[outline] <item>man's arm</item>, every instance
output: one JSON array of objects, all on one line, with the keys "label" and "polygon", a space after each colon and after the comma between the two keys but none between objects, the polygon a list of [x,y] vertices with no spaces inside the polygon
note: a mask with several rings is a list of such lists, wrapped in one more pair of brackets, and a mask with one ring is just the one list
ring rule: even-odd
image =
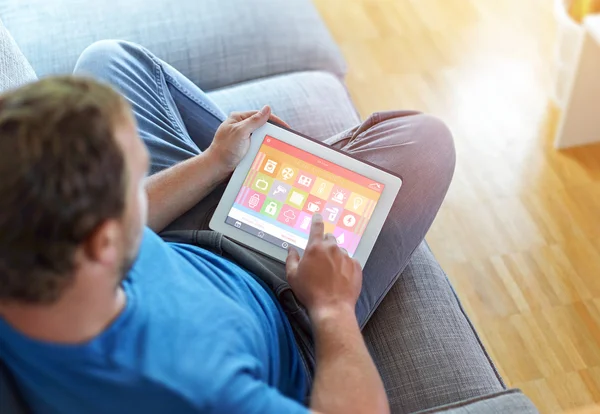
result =
[{"label": "man's arm", "polygon": [[316,375],[311,397],[311,409],[327,414],[348,413],[389,413],[389,407],[386,393],[380,376],[366,347],[356,319],[354,307],[340,307],[310,312],[316,340],[317,362]]},{"label": "man's arm", "polygon": [[207,151],[147,178],[146,189],[148,196],[148,226],[158,233],[174,220],[190,209],[227,178],[231,171],[224,168],[217,158]]},{"label": "man's arm", "polygon": [[249,149],[250,141],[250,135],[253,131],[262,126],[270,119],[275,122],[287,126],[287,124],[271,113],[270,107],[266,106],[259,111],[253,111],[233,113],[224,121],[218,129],[210,146],[206,151],[194,157],[162,171],[148,178],[146,182],[146,189],[148,196],[148,226],[156,232],[160,232],[173,221],[194,206],[220,184],[227,179]]},{"label": "man's arm", "polygon": [[316,214],[313,219],[309,241],[302,260],[294,249],[290,249],[286,265],[288,281],[301,302],[306,306],[313,325],[316,344],[316,375],[311,396],[311,409],[322,414],[354,413],[385,414],[389,413],[389,406],[386,393],[380,376],[366,347],[355,314],[355,307],[362,285],[362,271],[358,262],[349,257],[346,251],[338,247],[334,236],[330,234],[323,236],[324,226],[321,216]]}]

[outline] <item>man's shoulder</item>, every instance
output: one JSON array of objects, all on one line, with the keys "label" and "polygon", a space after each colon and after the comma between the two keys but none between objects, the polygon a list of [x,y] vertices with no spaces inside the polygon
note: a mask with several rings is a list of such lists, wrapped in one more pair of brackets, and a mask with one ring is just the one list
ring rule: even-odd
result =
[{"label": "man's shoulder", "polygon": [[182,265],[182,258],[173,247],[171,243],[166,242],[149,228],[145,228],[143,233],[142,238],[136,259],[128,273],[127,277],[133,280],[138,279],[147,280],[154,275],[164,275],[173,273],[178,267]]}]

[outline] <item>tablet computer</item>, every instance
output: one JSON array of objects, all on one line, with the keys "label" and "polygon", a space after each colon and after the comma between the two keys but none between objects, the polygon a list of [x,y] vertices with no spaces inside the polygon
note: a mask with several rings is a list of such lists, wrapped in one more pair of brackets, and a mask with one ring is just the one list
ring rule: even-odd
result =
[{"label": "tablet computer", "polygon": [[360,160],[315,140],[269,122],[252,134],[249,151],[235,170],[215,212],[210,222],[210,228],[252,249],[283,262],[287,259],[287,248],[292,245],[302,255],[307,244],[312,217],[316,212],[322,215],[326,233],[332,233],[343,248],[364,267],[382,227],[402,184],[401,178],[378,167]]}]

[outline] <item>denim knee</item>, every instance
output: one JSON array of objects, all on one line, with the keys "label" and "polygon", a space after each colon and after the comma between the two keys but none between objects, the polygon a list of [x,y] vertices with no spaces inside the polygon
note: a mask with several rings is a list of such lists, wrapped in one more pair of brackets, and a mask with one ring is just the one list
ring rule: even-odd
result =
[{"label": "denim knee", "polygon": [[150,70],[155,66],[155,62],[150,58],[143,47],[134,43],[121,40],[111,40],[96,41],[84,50],[78,59],[75,66],[74,73],[79,74],[88,74],[104,80],[114,79],[116,73],[129,72],[134,68]]},{"label": "denim knee", "polygon": [[[381,128],[381,133],[393,140],[398,139],[400,144],[410,144],[413,148],[413,160],[421,169],[425,168],[428,175],[432,175],[436,182],[449,184],[455,170],[456,154],[452,134],[446,124],[436,117],[416,111],[403,110],[382,112],[372,114],[363,125],[365,130],[373,128]],[[392,131],[398,132],[397,137]]]},{"label": "denim knee", "polygon": [[430,155],[434,159],[433,163],[435,164],[439,174],[443,177],[451,179],[455,169],[456,159],[456,155],[453,137],[451,132],[447,125],[437,117],[426,114],[417,114],[419,127],[416,129],[415,138],[419,139],[421,145],[425,146]]}]

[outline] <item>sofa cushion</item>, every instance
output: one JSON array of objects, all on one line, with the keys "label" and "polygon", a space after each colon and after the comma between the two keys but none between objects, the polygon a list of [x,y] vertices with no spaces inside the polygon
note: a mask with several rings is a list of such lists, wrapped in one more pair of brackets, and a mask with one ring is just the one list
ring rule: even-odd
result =
[{"label": "sofa cushion", "polygon": [[271,105],[273,112],[285,121],[295,130],[317,139],[326,138],[356,125],[359,121],[358,115],[352,104],[345,88],[338,78],[328,73],[312,71],[284,75],[258,80],[211,92],[208,95],[227,113],[234,111],[256,109],[266,104]]},{"label": "sofa cushion", "polygon": [[15,381],[12,375],[8,370],[3,362],[0,359],[0,413],[5,414],[25,414],[29,412],[20,392],[17,388]]},{"label": "sofa cushion", "polygon": [[517,389],[512,389],[498,393],[492,394],[477,398],[458,402],[428,410],[419,412],[418,414],[514,414],[536,414],[538,411],[531,401]]},{"label": "sofa cushion", "polygon": [[445,274],[433,256],[426,243],[422,243],[414,252],[407,266],[375,312],[363,331],[368,346],[379,370],[390,399],[392,413],[409,413],[503,391],[505,387],[455,294]]},{"label": "sofa cushion", "polygon": [[36,80],[36,74],[1,21],[0,22],[0,92],[17,87],[25,83]]},{"label": "sofa cushion", "polygon": [[55,73],[70,73],[80,53],[94,41],[105,39],[122,39],[139,43],[178,69],[198,85],[207,90],[261,77],[301,70],[324,70],[343,76],[344,63],[340,53],[310,0],[181,0],[177,1],[163,0],[92,1],[86,0],[0,0],[0,15],[8,28],[39,76]]}]

